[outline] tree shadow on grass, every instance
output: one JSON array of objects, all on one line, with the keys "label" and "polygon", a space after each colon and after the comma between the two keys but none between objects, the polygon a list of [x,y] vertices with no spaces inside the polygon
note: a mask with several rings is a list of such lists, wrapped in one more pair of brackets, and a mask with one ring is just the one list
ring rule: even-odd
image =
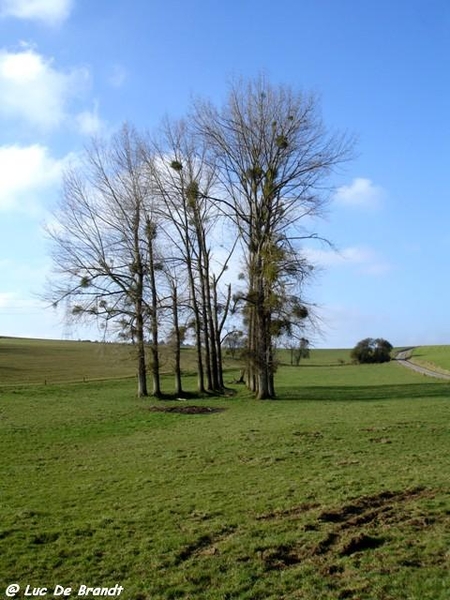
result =
[{"label": "tree shadow on grass", "polygon": [[306,401],[314,400],[319,401],[368,401],[425,398],[448,397],[450,400],[450,383],[421,383],[417,384],[406,384],[362,386],[322,386],[318,385],[279,390],[278,399],[283,400]]}]

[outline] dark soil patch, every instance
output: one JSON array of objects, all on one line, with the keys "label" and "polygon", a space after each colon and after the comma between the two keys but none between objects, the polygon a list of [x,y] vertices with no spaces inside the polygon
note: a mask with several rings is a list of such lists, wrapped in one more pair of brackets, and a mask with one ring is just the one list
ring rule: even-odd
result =
[{"label": "dark soil patch", "polygon": [[301,553],[297,552],[295,547],[287,545],[281,545],[276,547],[266,549],[258,554],[259,555],[264,564],[266,570],[282,570],[290,566],[294,566],[300,563],[302,559]]},{"label": "dark soil patch", "polygon": [[149,408],[150,411],[155,412],[175,413],[184,414],[205,414],[218,413],[223,411],[226,409],[219,407],[215,407],[192,405],[179,405],[175,406],[154,406]]},{"label": "dark soil patch", "polygon": [[[362,527],[372,527],[375,534],[379,526],[385,532],[387,526],[403,523],[406,527],[410,524],[425,525],[431,523],[433,519],[420,516],[413,519],[404,505],[413,500],[434,496],[432,492],[421,487],[398,492],[392,491],[384,491],[374,495],[361,497],[336,509],[321,512],[316,522],[303,526],[304,531],[319,531],[325,527],[331,527],[328,531],[324,531],[322,539],[313,544],[297,543],[265,549],[260,556],[267,570],[278,570],[288,568],[306,560],[320,561],[322,568],[330,558],[347,557],[357,553],[373,550],[388,542],[385,536],[373,535],[369,532],[358,530]],[[259,519],[271,519],[283,517],[298,517],[308,511],[314,509],[317,505],[305,504],[283,511],[277,511],[257,517]]]},{"label": "dark soil patch", "polygon": [[376,537],[361,533],[347,541],[340,550],[340,556],[349,556],[357,552],[366,550],[376,548],[384,544],[384,539]]},{"label": "dark soil patch", "polygon": [[199,554],[203,550],[213,544],[213,537],[210,535],[202,535],[194,542],[188,545],[181,550],[178,554],[176,558],[176,563],[184,562],[193,556]]},{"label": "dark soil patch", "polygon": [[[396,504],[406,502],[420,497],[429,495],[425,489],[421,487],[411,489],[401,492],[383,491],[378,494],[369,496],[362,496],[355,501],[345,505],[338,509],[327,511],[323,511],[319,516],[320,521],[339,523],[344,523],[350,520],[350,525],[355,525],[374,520],[380,512],[391,510]],[[364,513],[367,517],[362,520],[353,519],[354,517],[363,515]]]},{"label": "dark soil patch", "polygon": [[220,554],[217,545],[234,534],[235,527],[231,526],[229,527],[225,526],[219,531],[213,534],[208,534],[202,535],[194,541],[183,548],[176,556],[175,560],[176,564],[179,564],[193,558],[200,556],[212,556]]}]

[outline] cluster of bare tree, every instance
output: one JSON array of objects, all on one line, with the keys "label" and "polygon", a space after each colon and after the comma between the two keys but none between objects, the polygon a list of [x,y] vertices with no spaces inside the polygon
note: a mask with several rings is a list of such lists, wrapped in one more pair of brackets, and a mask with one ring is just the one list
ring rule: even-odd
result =
[{"label": "cluster of bare tree", "polygon": [[[221,109],[208,102],[195,102],[188,119],[174,123],[166,121],[157,135],[142,135],[127,125],[108,141],[93,141],[84,153],[83,160],[65,174],[63,191],[54,222],[48,229],[54,247],[53,259],[59,276],[52,283],[50,293],[53,303],[70,302],[74,316],[93,317],[115,326],[123,337],[136,343],[138,367],[138,395],[147,396],[147,364],[152,373],[153,395],[160,396],[160,339],[162,331],[173,347],[176,394],[182,394],[180,350],[187,331],[192,331],[195,341],[199,392],[223,390],[222,342],[227,315],[240,313],[245,329],[246,383],[259,399],[275,397],[274,376],[276,365],[273,340],[298,328],[309,314],[302,297],[303,286],[313,269],[301,251],[301,241],[316,236],[302,225],[321,212],[327,196],[325,183],[332,170],[349,157],[352,144],[347,135],[329,135],[319,117],[317,99],[282,86],[273,86],[262,77],[254,81],[234,83]],[[242,260],[239,288],[232,295],[230,286],[221,282],[236,248]]]}]

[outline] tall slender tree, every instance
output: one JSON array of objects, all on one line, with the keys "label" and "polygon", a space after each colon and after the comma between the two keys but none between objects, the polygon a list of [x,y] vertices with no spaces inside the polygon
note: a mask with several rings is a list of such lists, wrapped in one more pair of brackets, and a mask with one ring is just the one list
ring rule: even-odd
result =
[{"label": "tall slender tree", "polygon": [[47,296],[56,304],[64,300],[70,303],[74,317],[102,320],[105,327],[114,324],[121,327],[126,337],[133,340],[136,350],[139,396],[148,396],[146,347],[148,340],[147,331],[152,331],[152,356],[153,394],[160,395],[158,356],[155,255],[156,228],[147,178],[142,167],[141,141],[135,130],[126,125],[108,141],[95,140],[87,147],[80,164],[66,171],[64,178],[62,197],[53,222],[47,229],[53,245],[53,260],[58,277],[50,283]]},{"label": "tall slender tree", "polygon": [[223,316],[227,309],[228,299],[220,317],[217,286],[228,260],[220,267],[218,275],[214,273],[212,262],[213,254],[212,233],[221,215],[212,199],[211,191],[216,181],[214,165],[205,161],[205,148],[192,134],[186,122],[174,123],[166,122],[161,140],[148,146],[147,161],[155,192],[160,199],[160,211],[165,224],[165,233],[175,254],[172,258],[183,264],[188,282],[190,293],[190,304],[193,317],[192,322],[195,335],[199,392],[220,391],[223,387],[223,381],[220,344],[220,335],[223,324]]},{"label": "tall slender tree", "polygon": [[305,279],[310,269],[300,251],[298,243],[300,239],[317,236],[301,227],[307,218],[320,215],[327,198],[325,191],[327,178],[336,166],[349,158],[353,141],[344,134],[329,134],[320,119],[318,99],[314,96],[295,92],[288,87],[271,85],[263,76],[253,81],[237,81],[231,86],[226,103],[220,109],[208,102],[197,101],[193,113],[197,132],[208,149],[210,160],[215,164],[223,192],[220,198],[221,208],[233,222],[244,252],[247,289],[242,297],[245,302],[245,316],[248,332],[248,362],[247,383],[260,399],[275,397],[273,378],[275,368],[273,348],[274,327],[273,318],[284,296],[279,291],[280,286],[286,288],[287,280],[296,281]]}]

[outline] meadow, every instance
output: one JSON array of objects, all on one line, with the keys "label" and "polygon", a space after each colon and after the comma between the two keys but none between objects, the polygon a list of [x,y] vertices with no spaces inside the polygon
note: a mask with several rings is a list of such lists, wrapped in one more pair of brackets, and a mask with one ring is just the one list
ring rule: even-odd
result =
[{"label": "meadow", "polygon": [[437,370],[446,374],[450,374],[450,354],[449,347],[445,345],[435,345],[433,346],[422,346],[413,349],[410,360],[418,365]]},{"label": "meadow", "polygon": [[[316,351],[298,367],[281,366],[277,374],[278,400],[255,402],[242,386],[231,383],[238,371],[228,370],[229,396],[163,401],[136,398],[134,379],[83,381],[82,370],[78,383],[23,385],[31,376],[0,386],[0,591],[13,582],[22,586],[17,598],[24,597],[25,586],[71,587],[76,598],[79,586],[124,586],[121,598],[140,600],[305,599],[447,600],[450,595],[450,547],[449,450],[450,384],[416,374],[395,363],[364,366],[351,365],[348,351]],[[0,373],[5,368],[7,351],[0,351]],[[67,374],[67,380],[75,379],[76,360]],[[173,382],[168,375],[163,384],[169,391]],[[60,346],[59,361],[66,362]],[[187,381],[194,390],[194,377]]]},{"label": "meadow", "polygon": [[131,347],[123,344],[102,343],[83,341],[48,340],[0,337],[0,385],[9,384],[14,385],[28,383],[37,383],[48,384],[61,382],[119,378],[133,376],[136,370],[133,360]]}]

